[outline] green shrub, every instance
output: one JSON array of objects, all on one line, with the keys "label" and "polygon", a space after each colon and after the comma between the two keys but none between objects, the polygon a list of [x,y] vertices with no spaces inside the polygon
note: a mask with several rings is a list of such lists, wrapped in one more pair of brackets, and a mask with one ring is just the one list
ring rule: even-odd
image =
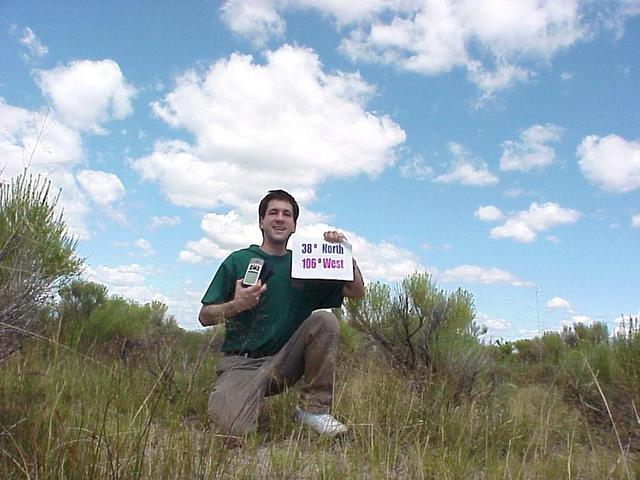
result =
[{"label": "green shrub", "polygon": [[478,336],[484,332],[474,324],[475,313],[472,296],[467,292],[459,289],[452,293],[439,290],[428,275],[416,273],[408,277],[393,291],[387,284],[375,283],[368,286],[366,295],[361,299],[348,299],[346,306],[346,319],[357,329],[365,333],[379,347],[391,364],[404,375],[423,381],[434,375],[442,376],[453,388],[454,395],[470,393],[480,372],[490,359],[485,348],[478,340]]},{"label": "green shrub", "polygon": [[145,337],[160,337],[174,330],[181,330],[173,317],[167,316],[167,306],[161,302],[156,301],[142,305],[134,301],[116,296],[108,299],[92,310],[86,320],[86,325],[82,333],[85,342],[99,344],[124,340],[141,342]]},{"label": "green shrub", "polygon": [[58,287],[79,271],[82,262],[75,254],[76,241],[69,235],[61,214],[55,212],[57,197],[50,198],[50,182],[38,177],[27,176],[26,172],[7,183],[0,185],[0,361],[15,350],[23,337],[37,326],[32,323],[39,318],[38,312],[48,301]]}]

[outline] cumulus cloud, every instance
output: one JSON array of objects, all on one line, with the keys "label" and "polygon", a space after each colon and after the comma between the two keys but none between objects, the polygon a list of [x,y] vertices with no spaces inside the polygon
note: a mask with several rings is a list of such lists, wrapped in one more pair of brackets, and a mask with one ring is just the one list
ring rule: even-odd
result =
[{"label": "cumulus cloud", "polygon": [[508,238],[520,242],[526,243],[533,242],[536,238],[538,233],[549,229],[558,225],[566,225],[576,223],[582,215],[579,211],[572,209],[562,207],[556,203],[550,202],[539,204],[533,201],[528,210],[522,211],[509,215],[504,224],[493,228],[490,233],[491,238],[496,239]]},{"label": "cumulus cloud", "polygon": [[502,146],[503,150],[500,160],[500,169],[504,171],[521,171],[526,172],[538,168],[542,168],[552,164],[555,160],[555,150],[547,144],[559,141],[563,132],[563,128],[548,123],[543,125],[537,124],[521,132],[519,141],[515,141],[511,140],[503,142]]},{"label": "cumulus cloud", "polygon": [[636,214],[632,216],[631,221],[631,226],[635,228],[640,228],[640,214]]},{"label": "cumulus cloud", "polygon": [[200,240],[188,242],[185,250],[181,251],[179,255],[180,260],[189,263],[199,263],[208,259],[224,259],[233,251],[245,247],[250,244],[260,243],[261,236],[257,221],[252,221],[242,217],[235,211],[231,211],[225,214],[210,213],[205,215],[201,222],[201,227],[206,236]]},{"label": "cumulus cloud", "polygon": [[469,186],[489,186],[498,183],[499,179],[488,170],[487,164],[478,160],[473,158],[471,153],[461,145],[453,142],[449,144],[449,149],[453,157],[452,163],[450,169],[447,173],[441,174],[435,177],[434,181],[440,183],[457,183]]},{"label": "cumulus cloud", "polygon": [[102,61],[81,60],[72,62],[65,66],[60,66],[50,70],[37,70],[35,74],[36,80],[44,95],[50,100],[61,119],[70,126],[79,130],[85,130],[100,134],[106,133],[103,124],[111,120],[125,118],[133,112],[131,101],[136,92],[135,88],[127,82],[117,63],[111,60],[107,59]]},{"label": "cumulus cloud", "polygon": [[590,316],[580,314],[576,314],[569,317],[561,321],[561,325],[568,327],[571,327],[580,324],[587,326],[591,326],[595,321]]},{"label": "cumulus cloud", "polygon": [[405,162],[399,167],[400,172],[403,177],[424,180],[431,179],[433,176],[433,170],[430,166],[426,165],[424,158],[420,155],[417,155]]},{"label": "cumulus cloud", "polygon": [[354,0],[350,1],[304,0],[226,0],[220,9],[221,17],[230,29],[253,40],[254,44],[263,45],[268,39],[282,37],[286,27],[283,15],[288,10],[312,10],[335,20],[340,32],[345,34],[340,45],[341,51],[354,61],[374,62],[433,76],[459,68],[467,70],[469,80],[478,86],[484,97],[530,79],[539,65],[546,63],[557,54],[581,41],[590,39],[603,27],[613,30],[618,35],[622,35],[625,19],[638,14],[637,0],[597,2],[538,0],[479,2],[475,0]]},{"label": "cumulus cloud", "polygon": [[84,190],[94,202],[100,205],[105,206],[119,200],[125,196],[125,189],[121,181],[115,174],[101,171],[97,171],[84,169],[80,171],[76,174],[76,178]]},{"label": "cumulus cloud", "polygon": [[509,321],[503,319],[495,318],[491,318],[484,314],[478,314],[476,318],[476,322],[480,325],[487,327],[490,332],[499,331],[504,331],[510,329],[512,325]]},{"label": "cumulus cloud", "polygon": [[445,282],[463,282],[489,284],[508,284],[517,287],[528,287],[533,285],[533,282],[525,281],[518,278],[510,272],[496,268],[488,268],[475,265],[470,265],[461,265],[452,269],[445,270],[439,277]]},{"label": "cumulus cloud", "polygon": [[467,66],[469,79],[473,83],[484,93],[479,104],[482,105],[484,101],[491,98],[495,92],[506,89],[518,83],[524,83],[534,76],[533,72],[522,67],[510,64],[502,63],[496,66],[494,70],[489,69],[477,61],[472,61]]},{"label": "cumulus cloud", "polygon": [[134,246],[138,247],[142,251],[142,255],[146,257],[146,256],[150,256],[155,255],[155,252],[151,245],[151,243],[147,240],[143,238],[141,238],[135,241],[134,242]]},{"label": "cumulus cloud", "polygon": [[381,13],[389,9],[407,8],[411,2],[407,0],[352,0],[347,2],[343,1],[309,0],[226,0],[220,8],[220,15],[222,19],[231,30],[252,40],[256,45],[263,45],[268,39],[281,37],[285,31],[286,23],[281,14],[287,9],[314,9],[322,14],[334,17],[338,24],[342,24],[356,22],[360,23],[372,19],[374,15]]},{"label": "cumulus cloud", "polygon": [[0,128],[0,165],[4,177],[12,177],[27,167],[38,170],[48,168],[58,168],[75,164],[81,160],[83,152],[81,139],[78,133],[63,124],[50,112],[35,112],[7,104],[4,98],[0,98],[0,118],[2,118],[2,128]]},{"label": "cumulus cloud", "polygon": [[493,205],[487,206],[482,206],[478,208],[474,214],[475,217],[482,221],[498,221],[503,219],[504,215],[502,211]]},{"label": "cumulus cloud", "polygon": [[182,141],[158,141],[152,154],[132,161],[133,167],[147,180],[158,182],[169,200],[176,204],[193,207],[211,208],[225,205],[240,209],[252,209],[266,191],[276,185],[291,191],[302,204],[313,198],[316,184],[329,178],[354,176],[362,173],[374,175],[395,162],[395,148],[406,140],[404,131],[386,115],[376,115],[365,110],[365,104],[374,89],[356,74],[324,72],[316,54],[310,50],[286,45],[276,51],[266,52],[266,64],[256,64],[251,56],[236,55],[217,61],[204,74],[188,71],[178,79],[174,90],[153,105],[155,113],[173,127],[187,129],[195,138],[194,146]]},{"label": "cumulus cloud", "polygon": [[571,306],[569,302],[566,300],[560,297],[554,297],[547,302],[547,308],[554,310],[571,310]]},{"label": "cumulus cloud", "polygon": [[227,0],[220,8],[221,18],[231,30],[241,35],[251,38],[255,44],[262,45],[270,38],[283,36],[285,28],[285,21],[280,16],[277,10],[277,2],[268,0]]},{"label": "cumulus cloud", "polygon": [[159,301],[173,306],[174,303],[165,295],[158,290],[148,285],[148,277],[156,275],[158,272],[154,269],[137,264],[115,266],[101,265],[94,268],[89,267],[86,272],[86,277],[92,281],[103,284],[107,287],[110,294],[120,296],[143,304],[155,301]]},{"label": "cumulus cloud", "polygon": [[604,137],[593,135],[584,138],[577,149],[578,163],[583,174],[589,181],[607,191],[615,193],[626,193],[640,188],[640,141],[628,141],[616,135],[612,134]]},{"label": "cumulus cloud", "polygon": [[154,229],[164,227],[168,227],[180,225],[181,221],[180,217],[176,216],[152,216],[149,222],[149,228]]},{"label": "cumulus cloud", "polygon": [[490,2],[438,0],[426,0],[414,3],[410,11],[388,14],[352,31],[341,45],[342,51],[353,59],[391,64],[403,69],[431,75],[447,72],[455,68],[467,69],[470,80],[487,93],[507,88],[517,82],[527,80],[531,73],[519,64],[525,59],[547,60],[560,50],[572,45],[585,35],[580,22],[579,2],[575,0],[560,3],[551,1],[526,1],[516,3],[504,0]]},{"label": "cumulus cloud", "polygon": [[40,40],[30,28],[25,27],[19,40],[22,45],[26,48],[26,53],[22,56],[26,60],[36,60],[41,58],[48,53],[48,49]]},{"label": "cumulus cloud", "polygon": [[35,112],[6,104],[4,99],[0,97],[0,117],[2,121],[0,132],[0,178],[6,181],[28,169],[29,174],[41,175],[52,182],[52,192],[61,191],[57,207],[64,212],[64,216],[71,233],[81,238],[88,238],[90,233],[86,223],[86,217],[89,211],[87,199],[80,189],[71,169],[82,160],[83,154],[82,142],[78,133],[57,120],[54,114]]},{"label": "cumulus cloud", "polygon": [[94,268],[88,268],[87,273],[90,280],[108,285],[124,287],[142,286],[147,276],[155,273],[155,270],[136,264],[131,264],[112,267],[105,265],[100,265]]}]

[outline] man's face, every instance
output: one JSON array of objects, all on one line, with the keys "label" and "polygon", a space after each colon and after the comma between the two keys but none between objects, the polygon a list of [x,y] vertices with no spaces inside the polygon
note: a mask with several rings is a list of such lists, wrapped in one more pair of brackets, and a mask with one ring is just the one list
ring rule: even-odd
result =
[{"label": "man's face", "polygon": [[259,225],[263,233],[264,241],[273,244],[286,244],[291,234],[295,232],[296,225],[294,219],[292,206],[289,202],[282,200],[271,200],[268,204],[264,218],[259,219]]}]

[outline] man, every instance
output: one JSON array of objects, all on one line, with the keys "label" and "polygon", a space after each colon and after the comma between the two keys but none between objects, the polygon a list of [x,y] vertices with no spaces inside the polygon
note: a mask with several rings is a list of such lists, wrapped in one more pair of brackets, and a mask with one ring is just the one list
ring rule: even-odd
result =
[{"label": "man", "polygon": [[[295,419],[310,426],[320,434],[335,435],[346,432],[346,427],[330,415],[338,331],[337,319],[331,312],[315,310],[340,307],[344,297],[357,298],[365,294],[363,279],[354,259],[354,280],[350,282],[297,280],[291,278],[291,251],[286,249],[290,235],[295,232],[299,209],[294,197],[282,190],[271,190],[259,204],[259,225],[264,242],[232,253],[221,265],[203,298],[199,319],[203,327],[225,322],[225,338],[221,349],[223,354],[217,369],[217,377],[209,401],[209,415],[223,433],[232,437],[242,437],[256,428],[257,419],[265,396],[279,393],[304,376],[305,381],[300,391],[300,406],[295,409]],[[243,286],[243,276],[252,257],[264,259],[263,270],[272,272],[271,277],[252,286]],[[346,239],[341,232],[330,231],[323,234],[326,241],[336,243]]]}]

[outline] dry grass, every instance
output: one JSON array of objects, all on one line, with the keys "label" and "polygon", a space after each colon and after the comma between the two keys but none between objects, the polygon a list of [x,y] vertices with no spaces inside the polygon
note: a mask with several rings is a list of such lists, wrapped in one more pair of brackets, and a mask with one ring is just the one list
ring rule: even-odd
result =
[{"label": "dry grass", "polygon": [[[341,358],[335,401],[336,415],[350,427],[350,433],[342,439],[324,439],[292,422],[291,413],[296,401],[296,389],[268,400],[257,432],[248,437],[243,448],[229,451],[209,427],[206,416],[206,402],[216,355],[207,355],[194,373],[196,364],[169,358],[171,366],[153,374],[140,362],[136,364],[102,358],[100,365],[68,350],[55,348],[50,342],[36,340],[4,364],[0,388],[0,479],[58,478],[76,479],[238,478],[381,479],[385,478],[466,479],[610,478],[627,480],[640,474],[637,454],[621,451],[614,434],[607,429],[597,428],[554,387],[535,385],[519,386],[502,384],[483,400],[464,399],[453,402],[445,385],[434,381],[420,387],[395,375],[374,355],[355,349]],[[165,382],[165,373],[171,370],[172,382]]]}]

